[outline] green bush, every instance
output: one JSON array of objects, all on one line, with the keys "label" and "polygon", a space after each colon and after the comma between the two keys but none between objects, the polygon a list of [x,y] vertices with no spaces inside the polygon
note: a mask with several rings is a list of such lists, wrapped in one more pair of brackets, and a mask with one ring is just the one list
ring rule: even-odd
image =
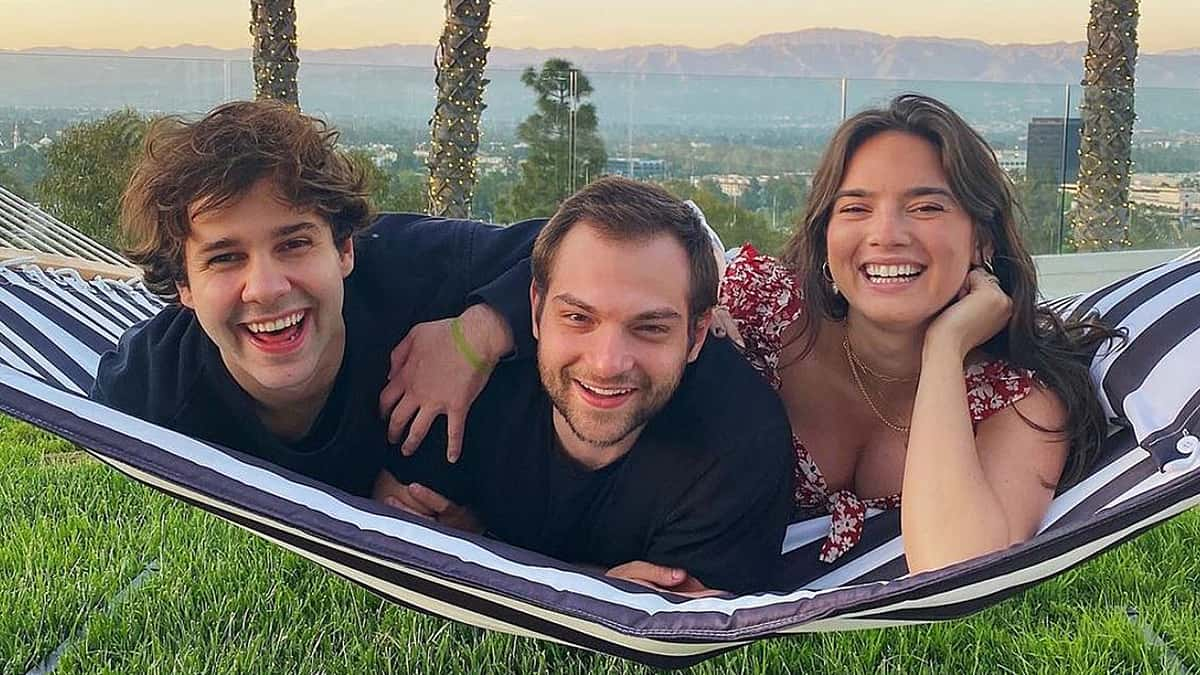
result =
[{"label": "green bush", "polygon": [[148,120],[130,108],[111,114],[97,121],[81,123],[67,128],[47,152],[47,172],[37,187],[43,208],[67,224],[110,247],[120,248],[119,207],[121,194],[139,157]]}]

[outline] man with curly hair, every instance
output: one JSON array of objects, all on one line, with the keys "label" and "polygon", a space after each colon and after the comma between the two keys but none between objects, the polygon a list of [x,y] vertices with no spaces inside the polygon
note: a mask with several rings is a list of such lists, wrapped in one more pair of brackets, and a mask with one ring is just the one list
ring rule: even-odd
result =
[{"label": "man with curly hair", "polygon": [[194,123],[171,118],[155,122],[123,199],[122,220],[131,258],[143,268],[145,284],[169,304],[157,316],[125,333],[116,351],[103,355],[91,398],[146,420],[257,457],[357,495],[370,495],[388,451],[388,420],[379,414],[377,398],[389,376],[389,354],[397,344],[390,375],[407,384],[392,435],[412,421],[407,445],[419,442],[439,414],[446,413],[451,431],[462,426],[466,407],[482,387],[492,366],[514,347],[510,321],[527,321],[529,271],[526,263],[540,220],[500,228],[474,222],[402,215],[386,216],[374,222],[362,175],[335,147],[337,132],[288,106],[270,102],[238,102],[221,106]]}]

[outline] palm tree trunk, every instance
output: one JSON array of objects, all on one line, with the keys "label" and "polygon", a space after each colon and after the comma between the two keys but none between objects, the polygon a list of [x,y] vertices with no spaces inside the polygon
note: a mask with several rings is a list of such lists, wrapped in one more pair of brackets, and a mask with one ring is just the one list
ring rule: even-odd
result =
[{"label": "palm tree trunk", "polygon": [[1088,32],[1088,48],[1084,63],[1083,98],[1081,107],[1082,125],[1078,187],[1072,217],[1074,243],[1078,250],[1116,250],[1130,245],[1128,233],[1132,130],[1136,117],[1134,106],[1134,73],[1137,51],[1138,0],[1092,0]]},{"label": "palm tree trunk", "polygon": [[428,197],[432,214],[467,218],[477,178],[477,155],[480,133],[480,117],[486,107],[482,100],[485,87],[489,81],[483,77],[488,51],[486,40],[489,27],[490,0],[446,0],[446,22],[435,59],[436,71],[437,100],[433,117],[430,121],[431,145],[428,162],[430,176]]},{"label": "palm tree trunk", "polygon": [[251,0],[251,16],[250,31],[254,39],[253,54],[253,64],[256,100],[270,99],[283,101],[298,107],[298,94],[297,77],[299,62],[297,50],[296,18],[294,0]]}]

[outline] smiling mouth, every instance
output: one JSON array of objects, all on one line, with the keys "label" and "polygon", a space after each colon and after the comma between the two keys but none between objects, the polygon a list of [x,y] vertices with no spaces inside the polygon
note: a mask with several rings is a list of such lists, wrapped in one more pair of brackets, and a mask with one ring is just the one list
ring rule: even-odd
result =
[{"label": "smiling mouth", "polygon": [[862,266],[861,270],[865,277],[873,284],[887,285],[892,284],[900,284],[914,280],[922,274],[925,269],[922,265],[908,263],[904,264],[883,264],[867,263]]},{"label": "smiling mouth", "polygon": [[619,396],[628,394],[636,390],[635,388],[602,388],[589,385],[577,380],[576,381],[579,385],[588,391],[601,396]]},{"label": "smiling mouth", "polygon": [[637,391],[637,387],[623,387],[619,388],[609,387],[599,387],[587,384],[579,380],[572,380],[580,390],[582,398],[591,406],[601,408],[615,408],[624,403],[631,395]]},{"label": "smiling mouth", "polygon": [[285,347],[297,341],[303,332],[308,315],[306,310],[301,310],[273,320],[246,322],[241,325],[249,335],[252,342],[264,347],[274,348]]}]

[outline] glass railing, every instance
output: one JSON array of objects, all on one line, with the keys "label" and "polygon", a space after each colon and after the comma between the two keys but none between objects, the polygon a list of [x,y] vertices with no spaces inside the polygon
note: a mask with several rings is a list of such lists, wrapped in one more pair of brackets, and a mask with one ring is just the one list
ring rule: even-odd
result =
[{"label": "glass railing", "polygon": [[[830,135],[843,117],[907,91],[930,94],[948,102],[989,141],[1012,176],[1027,217],[1025,233],[1034,253],[1072,252],[1069,234],[1077,168],[1080,89],[1078,85],[641,74],[585,72],[593,93],[582,100],[595,106],[602,157],[576,127],[574,143],[564,142],[550,160],[565,189],[578,187],[600,174],[615,172],[666,183],[675,191],[698,199],[735,241],[744,235],[766,239],[767,249],[780,243],[801,213],[811,174]],[[60,56],[0,53],[0,180],[24,180],[26,192],[36,197],[38,158],[66,127],[129,107],[145,115],[173,114],[198,115],[222,102],[253,96],[252,68],[246,60]],[[301,63],[299,82],[301,107],[339,127],[345,145],[363,148],[384,171],[421,173],[435,98],[433,68]],[[1130,203],[1130,237],[1136,248],[1180,248],[1200,245],[1200,90],[1138,87],[1132,152],[1134,165]],[[503,199],[520,177],[525,148],[517,128],[535,109],[535,94],[521,82],[521,71],[489,69],[480,158],[481,180],[474,213],[501,221],[522,215]],[[563,134],[570,134],[570,120],[557,120]]]},{"label": "glass railing", "polygon": [[1135,248],[1192,248],[1200,246],[1200,90],[1141,87],[1135,91],[1135,107],[1139,115],[1134,127],[1133,165],[1131,181],[1130,236]]}]

